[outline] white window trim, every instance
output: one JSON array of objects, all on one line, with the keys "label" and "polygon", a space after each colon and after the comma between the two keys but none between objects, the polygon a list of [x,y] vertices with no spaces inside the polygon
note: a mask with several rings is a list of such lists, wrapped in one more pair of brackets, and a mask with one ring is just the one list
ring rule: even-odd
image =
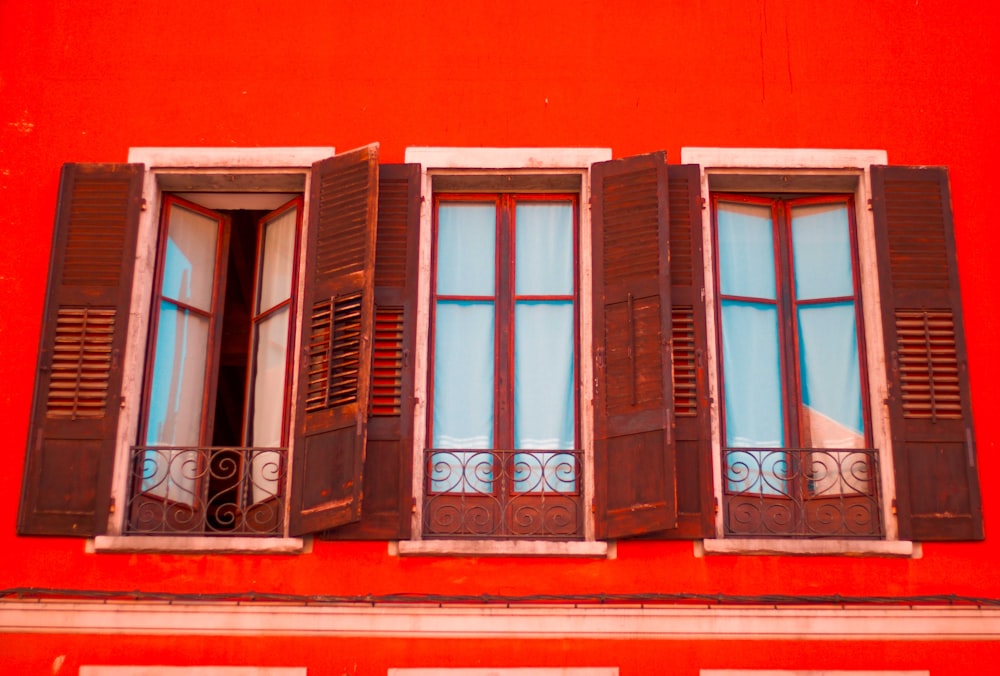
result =
[{"label": "white window trim", "polygon": [[930,676],[930,670],[852,670],[848,671],[842,670],[780,670],[766,669],[762,670],[750,669],[700,669],[699,676]]},{"label": "white window trim", "polygon": [[[107,535],[97,537],[87,543],[87,551],[129,551],[216,552],[233,551],[278,553],[304,551],[306,542],[301,538],[276,538],[163,536],[123,535],[129,484],[129,449],[138,437],[150,307],[154,278],[162,192],[173,188],[177,181],[196,184],[221,178],[235,186],[233,193],[253,193],[262,173],[268,175],[273,185],[256,189],[279,189],[288,182],[297,182],[304,197],[303,222],[307,219],[310,175],[313,162],[335,155],[333,146],[321,147],[222,148],[212,147],[137,147],[129,149],[128,162],[144,164],[142,196],[143,206],[139,220],[128,335],[122,361],[122,409],[119,417],[112,485],[113,510],[109,518]],[[299,274],[299,288],[295,291],[301,307],[303,274]],[[217,185],[210,189],[226,196]],[[298,344],[298,326],[292,344]],[[297,353],[292,368],[297,372]],[[291,394],[294,402],[296,383]]]},{"label": "white window trim", "polygon": [[[885,360],[873,215],[870,208],[871,188],[870,166],[888,164],[887,151],[866,149],[811,149],[683,147],[681,151],[681,163],[700,165],[702,203],[708,205],[713,183],[726,176],[752,176],[785,177],[792,180],[818,176],[843,179],[854,194],[858,241],[859,263],[873,441],[879,451],[881,516],[885,531],[885,541],[858,540],[754,539],[729,538],[725,544],[722,509],[716,515],[716,541],[706,540],[696,547],[696,555],[716,553],[867,554],[905,556],[920,556],[920,548],[898,540],[897,522],[890,508],[895,497],[889,418],[886,403]],[[716,347],[715,297],[713,265],[713,245],[710,208],[702,211],[709,372],[714,495],[722,497],[720,398]]]},{"label": "white window trim", "polygon": [[413,494],[416,498],[412,524],[413,539],[390,546],[390,554],[518,555],[607,556],[609,551],[606,543],[593,541],[594,521],[589,505],[594,492],[592,423],[593,417],[592,364],[588,358],[579,359],[578,384],[581,392],[579,425],[581,446],[584,452],[584,540],[571,542],[487,540],[421,540],[424,477],[423,452],[426,442],[428,390],[429,330],[433,202],[432,177],[444,174],[486,175],[502,173],[545,174],[576,174],[581,176],[579,203],[579,250],[580,356],[591,353],[591,266],[589,252],[591,244],[591,224],[589,198],[591,164],[612,159],[611,148],[483,148],[461,147],[408,147],[405,154],[405,162],[421,164],[421,195],[416,342],[413,453]]},{"label": "white window trim", "polygon": [[518,667],[516,668],[389,668],[386,676],[436,676],[440,675],[455,676],[619,676],[619,667],[557,667],[553,668],[539,667]]},{"label": "white window trim", "polygon": [[80,665],[79,676],[307,676],[307,667],[264,667],[242,666],[186,666],[136,665]]}]

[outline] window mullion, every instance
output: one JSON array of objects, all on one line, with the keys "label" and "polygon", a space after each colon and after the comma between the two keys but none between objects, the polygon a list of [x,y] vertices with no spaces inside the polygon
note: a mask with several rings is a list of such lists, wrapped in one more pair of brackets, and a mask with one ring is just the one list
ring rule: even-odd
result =
[{"label": "window mullion", "polygon": [[794,296],[794,268],[792,258],[790,208],[787,202],[779,199],[775,201],[773,210],[776,235],[775,240],[776,250],[775,254],[780,335],[781,375],[785,416],[786,442],[785,447],[799,449],[802,445],[800,425],[801,407],[801,391],[797,356],[798,352],[797,327],[795,311],[796,307]]},{"label": "window mullion", "polygon": [[514,303],[513,292],[515,275],[514,264],[514,238],[513,197],[507,193],[499,196],[497,220],[498,227],[496,268],[497,272],[496,325],[497,354],[496,367],[496,418],[495,447],[507,451],[513,447],[514,383],[513,371],[514,361]]}]

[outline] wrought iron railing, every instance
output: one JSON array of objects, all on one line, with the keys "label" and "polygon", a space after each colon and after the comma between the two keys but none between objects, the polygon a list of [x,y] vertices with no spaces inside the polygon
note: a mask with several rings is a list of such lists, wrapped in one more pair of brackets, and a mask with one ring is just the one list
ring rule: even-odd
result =
[{"label": "wrought iron railing", "polygon": [[132,449],[132,471],[125,532],[133,534],[170,534],[275,536],[283,533],[285,509],[287,448],[137,446]]},{"label": "wrought iron railing", "polygon": [[476,538],[577,539],[583,536],[582,488],[584,479],[581,450],[516,450],[428,449],[425,453],[425,487],[423,503],[423,536],[430,538]]},{"label": "wrought iron railing", "polygon": [[810,538],[881,537],[883,533],[878,480],[878,452],[870,449],[723,449],[724,514],[726,534],[744,537],[788,536]]}]

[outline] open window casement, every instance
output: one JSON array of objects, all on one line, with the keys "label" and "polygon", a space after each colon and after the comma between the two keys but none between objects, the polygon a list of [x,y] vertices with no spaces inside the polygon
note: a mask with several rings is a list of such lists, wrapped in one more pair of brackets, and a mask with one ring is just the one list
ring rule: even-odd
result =
[{"label": "open window casement", "polygon": [[[383,537],[404,534],[402,490],[386,496],[376,488],[371,513],[361,505],[368,418],[377,411],[385,418],[377,424],[378,461],[393,457],[398,469],[407,427],[400,424],[399,409],[405,408],[406,350],[412,348],[412,331],[388,329],[389,347],[381,350],[387,361],[376,374],[376,388],[395,385],[388,408],[371,408],[373,345],[376,341],[375,248],[379,173],[376,145],[316,163],[312,168],[310,207],[301,232],[305,250],[304,300],[294,320],[301,343],[297,358],[299,379],[287,389],[299,393],[295,409],[291,490],[281,481],[293,533],[302,534],[355,521],[359,538],[380,531]],[[112,472],[117,454],[130,454],[132,449],[115,447],[122,390],[122,354],[126,340],[144,172],[144,165],[68,165],[64,167],[57,214],[48,293],[19,524],[19,533],[87,536],[105,533],[111,508]],[[405,278],[406,249],[393,246],[389,235],[383,277]],[[398,299],[387,299],[389,323],[404,323]],[[273,403],[274,392],[258,391],[267,408],[288,409],[287,399]],[[228,170],[210,168],[203,184],[216,191],[212,177]],[[131,414],[148,421],[148,401]],[[413,210],[413,201],[405,201],[395,209]],[[281,303],[261,315],[281,313]],[[390,513],[389,526],[374,527]],[[396,167],[387,167],[387,175],[399,177]],[[148,321],[147,304],[139,321]],[[199,174],[192,170],[196,191]]]}]

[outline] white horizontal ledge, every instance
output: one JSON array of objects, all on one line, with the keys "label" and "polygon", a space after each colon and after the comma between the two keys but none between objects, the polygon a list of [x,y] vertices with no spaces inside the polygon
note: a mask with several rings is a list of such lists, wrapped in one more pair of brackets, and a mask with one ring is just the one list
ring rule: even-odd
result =
[{"label": "white horizontal ledge", "polygon": [[823,540],[767,538],[723,538],[695,541],[695,556],[720,554],[739,555],[800,555],[805,556],[818,555],[904,557],[919,558],[920,548],[910,541],[858,540]]},{"label": "white horizontal ledge", "polygon": [[87,552],[172,553],[190,553],[194,554],[213,553],[234,553],[299,554],[307,551],[306,541],[301,538],[212,537],[202,536],[98,536],[88,543]]},{"label": "white horizontal ledge", "polygon": [[0,601],[0,633],[158,635],[275,636],[334,636],[481,639],[557,639],[680,640],[703,639],[744,640],[933,640],[1000,641],[1000,608],[964,606],[899,606],[887,607],[823,606],[606,606],[536,605],[532,606],[406,605],[302,605],[234,602],[16,601]]},{"label": "white horizontal ledge", "polygon": [[408,147],[405,152],[405,162],[421,164],[425,169],[474,169],[478,170],[499,169],[588,169],[593,163],[610,160],[612,157],[611,148],[497,148],[475,147]]},{"label": "white horizontal ledge", "polygon": [[390,555],[411,556],[475,556],[570,557],[613,558],[614,549],[603,541],[556,541],[522,540],[413,540],[409,541],[390,542]]}]

